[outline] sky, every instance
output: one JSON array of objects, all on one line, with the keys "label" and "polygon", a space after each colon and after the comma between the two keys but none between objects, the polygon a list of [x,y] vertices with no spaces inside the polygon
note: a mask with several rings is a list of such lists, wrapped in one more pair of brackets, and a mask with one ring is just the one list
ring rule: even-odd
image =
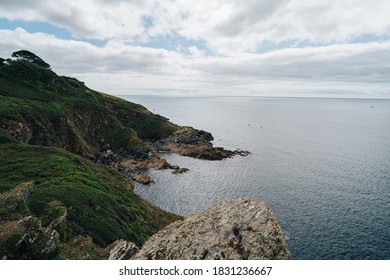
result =
[{"label": "sky", "polygon": [[113,0],[109,1],[97,0],[30,0],[0,0],[0,57],[7,58],[15,51],[26,49],[34,53],[50,64],[56,73],[77,78],[85,82],[90,88],[116,95],[148,95],[153,94],[182,95],[289,96],[378,98],[390,98],[390,1],[386,0],[223,0]]}]

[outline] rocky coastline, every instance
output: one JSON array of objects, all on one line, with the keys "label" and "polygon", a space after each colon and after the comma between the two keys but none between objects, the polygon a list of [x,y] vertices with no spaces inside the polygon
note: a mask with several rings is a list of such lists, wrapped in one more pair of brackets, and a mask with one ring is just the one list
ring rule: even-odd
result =
[{"label": "rocky coastline", "polygon": [[[254,199],[237,199],[233,200],[222,201],[202,212],[173,223],[167,226],[149,238],[147,242],[140,248],[130,241],[124,240],[118,240],[108,246],[105,250],[111,260],[214,260],[278,259],[286,260],[291,258],[285,237],[271,209],[265,202]],[[147,157],[145,154],[139,157],[127,158],[112,161],[111,164],[124,174],[127,178],[143,184],[149,184],[153,182],[152,178],[146,173],[148,169],[162,170],[171,169],[174,174],[184,173],[190,170],[186,168],[171,165],[162,157],[162,153],[174,153],[185,156],[206,160],[221,160],[235,156],[247,156],[251,152],[240,150],[231,151],[220,147],[214,147],[212,142],[215,138],[208,132],[185,126],[178,129],[173,135],[155,142],[150,142]],[[118,155],[111,155],[115,158],[119,158]]]},{"label": "rocky coastline", "polygon": [[172,135],[155,142],[149,142],[147,151],[140,155],[129,158],[124,158],[119,155],[112,152],[106,153],[104,157],[110,159],[109,163],[112,165],[128,178],[139,183],[147,185],[153,182],[152,178],[147,173],[148,169],[162,170],[165,169],[171,169],[173,174],[181,174],[189,171],[188,167],[182,167],[170,164],[162,157],[162,153],[173,153],[194,158],[206,160],[213,160],[218,161],[236,156],[246,156],[250,154],[250,151],[236,150],[232,151],[219,147],[214,147],[212,143],[214,139],[211,133],[186,126],[180,128]]},{"label": "rocky coastline", "polygon": [[186,219],[152,205],[133,192],[133,181],[148,185],[154,181],[148,174],[149,169],[169,169],[175,174],[188,172],[189,168],[172,165],[164,158],[164,154],[172,153],[204,160],[221,160],[235,156],[248,156],[250,152],[239,150],[232,151],[213,146],[213,136],[208,132],[185,126],[179,126],[137,104],[89,89],[84,83],[74,78],[56,75],[48,64],[29,51],[23,50],[14,53],[0,64],[0,259],[238,259],[288,259],[290,255],[283,235],[270,208],[264,202],[243,199],[221,202],[207,210]]}]

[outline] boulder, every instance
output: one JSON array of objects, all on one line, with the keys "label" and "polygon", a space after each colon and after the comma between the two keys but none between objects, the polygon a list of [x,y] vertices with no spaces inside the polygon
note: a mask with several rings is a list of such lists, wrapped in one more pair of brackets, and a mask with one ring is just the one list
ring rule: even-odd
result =
[{"label": "boulder", "polygon": [[285,238],[270,207],[264,202],[252,199],[237,199],[221,202],[199,214],[191,216],[183,221],[179,221],[167,226],[149,239],[133,259],[162,260],[185,260],[189,259],[193,260],[206,259],[213,260],[280,259],[290,259],[290,255]]},{"label": "boulder", "polygon": [[130,259],[137,253],[138,253],[139,249],[134,243],[126,241],[127,240],[116,240],[105,249],[109,252],[109,260],[126,260]]},{"label": "boulder", "polygon": [[180,174],[188,172],[190,170],[187,168],[180,168],[179,166],[175,166],[171,168],[173,169],[172,174]]},{"label": "boulder", "polygon": [[143,174],[138,173],[134,173],[131,178],[135,181],[146,185],[151,183],[151,179],[150,176]]}]

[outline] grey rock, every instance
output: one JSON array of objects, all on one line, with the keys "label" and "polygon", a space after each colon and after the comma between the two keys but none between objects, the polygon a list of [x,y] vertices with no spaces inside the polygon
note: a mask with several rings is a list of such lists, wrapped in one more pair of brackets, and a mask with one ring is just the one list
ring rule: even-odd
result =
[{"label": "grey rock", "polygon": [[52,221],[48,227],[47,231],[52,230],[64,224],[66,220],[67,216],[67,209],[65,209],[64,213],[60,216],[56,218],[56,219]]},{"label": "grey rock", "polygon": [[188,172],[189,170],[188,168],[184,168],[176,167],[178,168],[173,168],[172,174],[180,174]]},{"label": "grey rock", "polygon": [[143,174],[137,173],[133,173],[131,178],[135,181],[140,183],[146,185],[150,184],[152,181],[150,176]]},{"label": "grey rock", "polygon": [[18,221],[18,225],[19,224],[24,227],[27,231],[32,231],[37,230],[41,228],[41,224],[39,220],[34,216],[28,216]]},{"label": "grey rock", "polygon": [[184,220],[176,222],[166,227],[150,238],[141,249],[139,253],[135,255],[134,259],[170,260],[179,259],[193,259],[193,260],[204,259],[290,259],[290,255],[285,238],[269,206],[264,202],[252,199],[238,199],[221,202],[199,214],[191,216]]},{"label": "grey rock", "polygon": [[124,240],[116,240],[105,249],[110,252],[109,253],[109,260],[126,260],[130,259],[137,253],[138,253],[139,249],[134,243]]},{"label": "grey rock", "polygon": [[55,230],[51,231],[51,232],[49,240],[46,242],[46,246],[45,247],[42,251],[42,253],[44,253],[48,255],[52,254],[57,251],[60,245],[60,237],[59,233]]},{"label": "grey rock", "polygon": [[8,128],[8,130],[11,136],[15,138],[17,140],[24,143],[28,143],[32,137],[32,130],[30,126],[25,123],[13,121],[10,121],[10,125]]}]

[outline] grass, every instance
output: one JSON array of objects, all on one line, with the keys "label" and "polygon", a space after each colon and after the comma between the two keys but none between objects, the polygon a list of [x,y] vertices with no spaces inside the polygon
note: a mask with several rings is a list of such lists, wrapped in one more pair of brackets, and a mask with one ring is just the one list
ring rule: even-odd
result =
[{"label": "grass", "polygon": [[[148,203],[133,193],[133,186],[120,174],[109,166],[93,163],[92,159],[96,159],[102,151],[107,149],[129,152],[148,151],[148,143],[170,135],[179,128],[161,116],[155,115],[142,106],[92,90],[76,79],[57,75],[51,70],[25,60],[8,60],[0,62],[0,254],[6,254],[10,257],[31,259],[38,258],[104,258],[108,254],[102,249],[115,240],[124,239],[131,241],[140,246],[153,234],[165,226],[181,217],[161,210]],[[55,255],[42,255],[42,248],[50,237],[45,229],[66,213],[66,222],[57,229],[60,234],[61,246]],[[19,224],[19,220],[28,216],[33,217],[37,232],[28,232],[27,235],[39,234],[38,243],[27,244],[26,248],[17,248],[17,243],[29,230]],[[28,192],[28,196],[18,196],[19,191],[29,185],[33,186]]]},{"label": "grass", "polygon": [[32,214],[40,218],[45,226],[60,213],[53,213],[53,209],[58,212],[66,208],[68,213],[67,224],[67,233],[68,239],[81,235],[91,236],[94,242],[104,247],[116,239],[128,239],[140,246],[151,235],[167,224],[179,218],[155,208],[141,199],[132,192],[132,186],[116,171],[106,166],[95,164],[83,158],[60,149],[17,144],[5,144],[0,146],[0,192],[4,193],[16,187],[24,182],[31,181],[35,183],[27,200],[28,207]]},{"label": "grass", "polygon": [[170,135],[177,130],[178,126],[171,123],[166,119],[158,115],[153,114],[141,105],[133,103],[89,89],[81,82],[73,78],[57,76],[51,69],[42,68],[32,63],[24,61],[14,61],[8,60],[8,63],[0,67],[0,133],[0,141],[9,141],[1,136],[15,130],[18,123],[24,123],[32,132],[31,138],[26,143],[41,145],[60,147],[85,156],[93,156],[103,148],[136,150],[145,147],[142,142],[153,141]]}]

